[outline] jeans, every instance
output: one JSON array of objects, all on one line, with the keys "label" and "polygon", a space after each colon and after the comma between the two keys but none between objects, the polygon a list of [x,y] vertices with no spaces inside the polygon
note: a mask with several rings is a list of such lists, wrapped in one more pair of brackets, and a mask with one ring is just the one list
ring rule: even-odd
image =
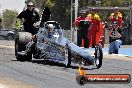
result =
[{"label": "jeans", "polygon": [[123,42],[119,39],[116,40],[110,43],[109,48],[109,54],[113,54],[111,53],[115,54],[118,54],[118,49],[119,51],[120,46],[122,43]]}]

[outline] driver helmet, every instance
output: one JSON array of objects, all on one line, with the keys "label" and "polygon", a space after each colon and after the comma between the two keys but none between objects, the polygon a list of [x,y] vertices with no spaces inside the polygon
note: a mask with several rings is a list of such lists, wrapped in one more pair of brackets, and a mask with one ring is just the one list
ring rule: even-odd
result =
[{"label": "driver helmet", "polygon": [[54,25],[53,24],[49,24],[48,26],[49,32],[52,32],[54,28]]}]

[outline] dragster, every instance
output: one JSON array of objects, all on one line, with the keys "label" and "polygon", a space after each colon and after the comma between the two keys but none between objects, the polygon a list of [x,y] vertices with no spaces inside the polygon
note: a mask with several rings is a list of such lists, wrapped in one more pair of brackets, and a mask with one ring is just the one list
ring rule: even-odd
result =
[{"label": "dragster", "polygon": [[[18,32],[18,34],[15,40],[15,55],[17,60],[20,61],[30,61],[33,59],[31,58],[38,59],[42,59],[57,62],[65,64],[66,67],[69,67],[71,64],[73,59],[74,60],[79,64],[83,64],[85,66],[94,65],[98,68],[100,68],[102,64],[102,62],[103,54],[101,45],[99,44],[96,45],[95,50],[94,56],[90,55],[87,51],[86,53],[86,49],[84,49],[78,46],[73,42],[69,40],[65,37],[63,35],[63,30],[59,24],[55,21],[47,21],[43,23],[43,26],[39,27],[39,28],[38,32],[34,35],[30,34],[32,33],[24,32]],[[49,28],[52,24],[53,28]]]}]

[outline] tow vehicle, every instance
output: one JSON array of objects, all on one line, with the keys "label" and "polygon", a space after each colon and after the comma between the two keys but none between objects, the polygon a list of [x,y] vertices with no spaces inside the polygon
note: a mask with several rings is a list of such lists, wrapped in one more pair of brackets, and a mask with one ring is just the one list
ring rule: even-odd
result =
[{"label": "tow vehicle", "polygon": [[1,29],[0,32],[0,36],[4,37],[8,40],[13,40],[14,38],[14,30],[5,29]]}]

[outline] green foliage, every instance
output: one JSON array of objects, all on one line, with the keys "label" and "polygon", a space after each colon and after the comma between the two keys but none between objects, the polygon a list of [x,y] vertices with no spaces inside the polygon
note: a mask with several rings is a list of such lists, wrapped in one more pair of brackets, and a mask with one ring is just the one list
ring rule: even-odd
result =
[{"label": "green foliage", "polygon": [[55,1],[52,11],[52,19],[56,21],[61,24],[62,27],[67,30],[70,29],[70,9],[69,11],[70,7],[69,9],[70,5],[68,0],[55,0]]},{"label": "green foliage", "polygon": [[5,28],[10,28],[14,26],[14,22],[18,13],[17,11],[11,10],[6,9],[6,10],[3,11],[3,23]]},{"label": "green foliage", "polygon": [[54,4],[55,3],[53,3],[49,0],[47,0],[43,5],[44,7],[44,5],[50,8],[52,8]]}]

